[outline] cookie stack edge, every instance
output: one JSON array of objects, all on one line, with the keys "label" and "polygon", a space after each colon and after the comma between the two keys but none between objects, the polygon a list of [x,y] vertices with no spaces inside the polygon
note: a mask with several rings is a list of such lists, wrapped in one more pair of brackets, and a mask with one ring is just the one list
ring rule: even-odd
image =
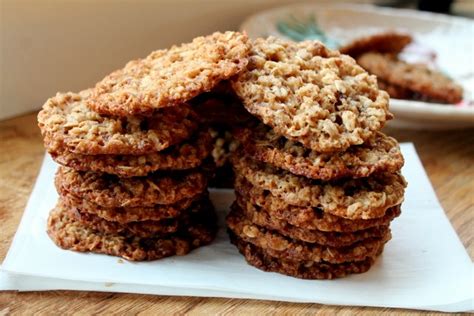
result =
[{"label": "cookie stack edge", "polygon": [[327,49],[321,43],[308,41],[297,43],[271,38],[254,40],[248,68],[231,82],[246,109],[260,121],[234,131],[234,136],[241,144],[231,157],[236,179],[234,185],[237,197],[226,220],[231,241],[244,256],[248,263],[260,269],[306,279],[332,279],[369,270],[391,237],[390,222],[399,215],[406,183],[400,172],[404,162],[397,141],[380,132],[386,121],[393,117],[388,110],[388,95],[378,89],[375,77],[369,75],[349,57]]},{"label": "cookie stack edge", "polygon": [[192,42],[153,52],[147,57],[129,62],[125,67],[108,75],[93,88],[76,93],[59,93],[47,101],[38,115],[38,121],[47,151],[60,166],[56,175],[55,184],[60,197],[48,220],[48,234],[59,247],[76,251],[103,253],[135,261],[154,260],[174,255],[185,255],[193,249],[208,244],[214,239],[217,230],[216,217],[207,189],[215,170],[212,154],[214,141],[208,127],[187,101],[211,90],[222,81],[241,71],[247,64],[248,45],[246,36],[234,31],[195,38]]}]

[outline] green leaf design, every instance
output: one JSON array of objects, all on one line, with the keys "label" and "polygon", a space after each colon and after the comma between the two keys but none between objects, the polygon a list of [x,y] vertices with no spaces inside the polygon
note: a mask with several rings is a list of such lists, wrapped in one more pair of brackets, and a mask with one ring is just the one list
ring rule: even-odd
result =
[{"label": "green leaf design", "polygon": [[335,49],[339,47],[339,43],[335,40],[327,36],[323,30],[319,27],[315,15],[310,15],[305,19],[297,19],[294,15],[290,15],[287,20],[278,21],[276,25],[278,31],[282,34],[291,39],[295,41],[314,40],[318,40],[322,42],[327,46],[331,48]]}]

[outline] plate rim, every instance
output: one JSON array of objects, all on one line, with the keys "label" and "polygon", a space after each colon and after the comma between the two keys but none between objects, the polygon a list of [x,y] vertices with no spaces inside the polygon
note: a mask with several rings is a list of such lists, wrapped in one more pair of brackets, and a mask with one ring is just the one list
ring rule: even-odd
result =
[{"label": "plate rim", "polygon": [[[306,10],[311,11],[325,9],[342,9],[350,11],[388,15],[401,18],[409,17],[414,19],[444,22],[461,26],[474,28],[474,20],[464,17],[451,16],[437,13],[401,8],[381,7],[369,4],[347,4],[339,3],[323,2],[321,3],[295,3],[276,7],[261,11],[251,15],[244,20],[240,25],[239,30],[245,33],[248,28],[252,29],[255,24],[262,18],[272,18],[285,12],[291,10]],[[450,104],[430,103],[419,101],[390,98],[390,109],[396,116],[409,118],[418,120],[421,128],[423,121],[438,121],[453,122],[457,121],[474,125],[474,106],[462,106]]]}]

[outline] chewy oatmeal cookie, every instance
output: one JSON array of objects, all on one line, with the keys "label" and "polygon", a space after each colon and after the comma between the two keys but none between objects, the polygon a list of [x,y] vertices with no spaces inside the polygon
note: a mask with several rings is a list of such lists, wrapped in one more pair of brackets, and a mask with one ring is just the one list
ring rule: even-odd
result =
[{"label": "chewy oatmeal cookie", "polygon": [[156,172],[145,177],[119,178],[115,175],[101,174],[93,172],[86,172],[76,171],[70,168],[64,167],[59,167],[55,180],[57,191],[62,195],[70,194],[80,199],[85,199],[91,202],[107,208],[128,207],[153,207],[157,204],[173,204],[185,199],[189,199],[201,195],[207,188],[208,177],[206,170],[196,169],[185,171],[163,172]]},{"label": "chewy oatmeal cookie", "polygon": [[233,87],[248,111],[262,120],[264,124],[271,126],[277,134],[301,143],[306,147],[319,152],[328,152],[346,150],[349,146],[361,144],[383,127],[386,121],[393,117],[388,110],[389,97],[387,93],[378,89],[376,77],[369,74],[350,57],[328,49],[318,41],[307,41],[296,43],[270,37],[266,39],[258,39],[254,41],[247,69],[232,80]]},{"label": "chewy oatmeal cookie", "polygon": [[163,236],[168,235],[177,231],[181,227],[192,225],[193,222],[197,216],[213,216],[209,213],[213,209],[209,207],[210,200],[206,198],[201,200],[197,200],[187,209],[181,211],[178,217],[172,218],[166,218],[155,221],[149,220],[136,222],[120,223],[113,221],[108,221],[98,216],[83,210],[77,205],[69,205],[60,200],[58,204],[62,204],[62,208],[67,209],[69,216],[85,226],[97,232],[117,235],[143,237],[142,238]]},{"label": "chewy oatmeal cookie", "polygon": [[391,31],[375,34],[359,38],[338,49],[343,54],[347,54],[354,58],[355,58],[362,54],[369,52],[376,52],[396,55],[400,53],[406,46],[412,42],[413,38],[408,34]]},{"label": "chewy oatmeal cookie", "polygon": [[289,171],[294,174],[326,181],[344,177],[353,178],[369,177],[372,173],[389,172],[396,172],[403,166],[404,160],[396,140],[382,133],[378,132],[363,144],[349,147],[346,151],[331,153],[319,153],[306,148],[299,143],[287,139],[277,134],[267,126],[261,124],[253,128],[244,128],[236,129],[233,134],[242,146],[246,154],[258,160]]},{"label": "chewy oatmeal cookie", "polygon": [[150,207],[120,207],[106,208],[84,199],[78,198],[64,191],[61,194],[60,198],[67,209],[77,208],[84,212],[97,216],[107,221],[122,224],[131,222],[152,221],[158,221],[166,219],[178,217],[183,211],[190,207],[195,200],[207,196],[207,192],[203,194],[203,197],[191,198],[181,200],[173,204],[163,205],[158,204]]},{"label": "chewy oatmeal cookie", "polygon": [[346,247],[333,247],[312,243],[305,242],[288,238],[276,232],[256,225],[243,217],[239,217],[232,213],[229,213],[226,218],[226,223],[229,230],[244,241],[251,243],[257,247],[264,249],[267,254],[275,258],[292,260],[297,261],[312,261],[317,262],[324,261],[334,263],[341,263],[349,261],[360,261],[376,255],[387,241],[391,239],[390,229],[382,238],[369,238],[358,242]]},{"label": "chewy oatmeal cookie", "polygon": [[361,66],[371,73],[377,76],[382,81],[382,85],[390,91],[396,91],[397,97],[403,96],[425,101],[433,102],[454,104],[462,101],[463,95],[463,88],[438,71],[433,70],[422,64],[410,64],[400,60],[393,56],[374,53],[367,53],[360,56],[357,61]]},{"label": "chewy oatmeal cookie", "polygon": [[237,153],[231,157],[236,176],[235,185],[239,185],[243,178],[259,189],[268,191],[274,196],[284,200],[287,204],[303,207],[319,207],[325,212],[338,216],[353,219],[367,219],[383,217],[388,208],[400,204],[403,200],[406,183],[402,175],[398,173],[385,173],[374,175],[368,178],[338,180],[330,182],[324,182],[294,175],[286,171],[275,168],[270,165],[257,162],[249,157]]},{"label": "chewy oatmeal cookie", "polygon": [[151,115],[156,109],[178,105],[189,100],[202,93],[209,91],[221,81],[227,79],[243,70],[247,64],[247,58],[250,47],[247,35],[235,32],[217,33],[208,36],[195,38],[192,42],[173,47],[169,49],[155,51],[143,59],[131,61],[122,69],[113,72],[96,85],[92,98],[87,102],[90,107],[99,113],[119,116],[142,115]]},{"label": "chewy oatmeal cookie", "polygon": [[131,261],[144,261],[155,260],[174,255],[184,255],[196,248],[209,244],[215,238],[216,230],[215,217],[208,216],[199,218],[191,225],[182,229],[171,235],[164,237],[141,238],[139,237],[128,237],[117,235],[100,233],[88,228],[69,216],[67,211],[58,204],[49,215],[47,229],[48,234],[55,244],[64,249],[72,250],[82,252],[91,252],[104,254],[121,257]]},{"label": "chewy oatmeal cookie", "polygon": [[85,101],[90,97],[90,89],[77,93],[59,93],[45,103],[38,115],[38,124],[44,138],[44,144],[47,150],[52,153],[66,151],[79,154],[95,155],[100,154],[125,155],[141,155],[161,151],[190,137],[198,127],[197,116],[189,105],[184,105],[163,109],[148,118],[130,117],[121,118],[104,116],[92,111],[85,105]]},{"label": "chewy oatmeal cookie", "polygon": [[209,156],[213,148],[211,135],[206,130],[196,134],[193,138],[167,148],[161,151],[137,156],[133,155],[88,155],[78,154],[67,151],[62,151],[50,152],[53,159],[60,164],[74,169],[80,171],[92,171],[118,175],[123,178],[139,176],[145,176],[150,173],[159,170],[178,170],[191,169],[199,166],[205,158]]},{"label": "chewy oatmeal cookie", "polygon": [[283,200],[274,196],[267,191],[259,189],[253,186],[247,181],[243,179],[236,184],[235,188],[237,195],[242,197],[247,203],[245,205],[251,209],[262,210],[267,213],[272,217],[287,222],[292,225],[305,230],[315,230],[331,232],[353,232],[379,226],[388,226],[392,220],[400,215],[401,211],[400,205],[395,206],[387,209],[383,217],[371,219],[348,219],[325,212],[320,208],[316,207],[301,207],[290,205]]},{"label": "chewy oatmeal cookie", "polygon": [[237,200],[231,207],[231,216],[242,217],[246,217],[248,221],[263,228],[277,232],[286,237],[296,240],[328,246],[335,247],[344,247],[349,246],[357,242],[370,238],[381,238],[386,235],[389,228],[388,226],[379,226],[359,231],[343,233],[339,232],[327,232],[316,230],[303,229],[292,225],[287,222],[272,216],[260,208],[253,206],[249,201],[244,201],[241,196],[237,196]]},{"label": "chewy oatmeal cookie", "polygon": [[239,251],[245,258],[249,264],[263,271],[279,273],[303,279],[332,279],[344,277],[350,274],[363,273],[369,270],[375,261],[376,257],[368,257],[362,261],[346,262],[336,264],[322,261],[318,262],[310,261],[298,261],[283,259],[279,259],[266,254],[262,248],[257,247],[250,243],[246,242],[232,234],[230,235],[231,242],[237,247]]}]

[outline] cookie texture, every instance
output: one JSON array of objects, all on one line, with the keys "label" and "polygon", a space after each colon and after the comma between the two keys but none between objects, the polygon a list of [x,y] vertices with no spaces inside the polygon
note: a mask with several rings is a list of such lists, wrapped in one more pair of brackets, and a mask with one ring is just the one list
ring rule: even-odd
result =
[{"label": "cookie texture", "polygon": [[227,79],[243,70],[247,64],[247,57],[250,48],[247,35],[235,32],[227,32],[223,33],[215,33],[208,36],[195,38],[192,42],[153,52],[145,58],[129,62],[123,69],[113,72],[96,85],[92,98],[87,101],[88,105],[98,113],[119,116],[142,115],[151,115],[156,109],[178,105],[189,100],[202,93],[209,91],[221,81]]},{"label": "cookie texture", "polygon": [[249,264],[263,271],[279,273],[290,276],[303,279],[331,279],[340,278],[352,274],[362,273],[368,271],[375,261],[376,257],[368,257],[362,261],[346,262],[337,264],[321,261],[322,262],[285,260],[276,258],[269,255],[261,248],[257,247],[250,243],[246,242],[232,234],[231,235],[231,242],[237,247],[239,251],[245,258]]},{"label": "cookie texture", "polygon": [[383,217],[387,209],[401,203],[403,200],[406,183],[403,177],[398,173],[386,173],[375,175],[369,178],[336,180],[331,182],[323,182],[294,175],[288,172],[277,169],[267,164],[259,163],[247,156],[237,154],[232,156],[232,160],[236,175],[236,187],[244,180],[262,190],[267,191],[274,196],[284,200],[287,204],[303,207],[319,207],[325,212],[351,219],[366,219]]},{"label": "cookie texture", "polygon": [[85,199],[91,202],[107,208],[126,207],[152,207],[158,204],[173,204],[185,199],[189,199],[202,194],[207,188],[208,177],[205,171],[193,169],[189,171],[175,172],[159,172],[151,174],[145,177],[119,178],[114,175],[100,174],[93,172],[84,172],[76,171],[70,168],[60,167],[56,175],[55,182],[57,190],[62,195],[69,194],[81,199]]},{"label": "cookie texture", "polygon": [[409,44],[413,41],[413,38],[408,34],[391,31],[389,31],[359,38],[339,48],[339,50],[342,54],[346,54],[355,58],[362,54],[369,52],[376,52],[380,53],[397,55]]},{"label": "cookie texture", "polygon": [[199,166],[207,156],[208,157],[213,149],[212,143],[212,139],[208,131],[203,131],[198,133],[192,138],[182,143],[171,146],[161,151],[142,155],[90,155],[78,154],[67,151],[50,153],[53,159],[60,164],[74,169],[80,171],[89,171],[100,172],[117,175],[123,178],[139,176],[144,176],[158,170],[178,170],[191,169]]},{"label": "cookie texture", "polygon": [[155,260],[174,255],[185,255],[195,248],[209,244],[215,238],[216,230],[215,219],[209,216],[204,218],[199,218],[191,225],[169,236],[163,237],[144,238],[136,237],[128,237],[117,235],[100,233],[84,226],[80,223],[69,216],[67,211],[58,204],[51,212],[48,219],[47,230],[48,234],[54,243],[62,248],[82,252],[91,252],[104,254],[121,257],[131,261],[140,261]]},{"label": "cookie texture", "polygon": [[261,124],[253,128],[244,128],[236,129],[233,134],[242,146],[246,154],[258,160],[286,170],[296,175],[327,181],[345,177],[352,178],[369,177],[372,173],[389,172],[396,172],[403,166],[404,160],[396,140],[382,133],[378,132],[371,138],[361,145],[349,147],[346,151],[331,153],[319,153],[306,148],[299,143],[287,139],[277,134],[267,126]]},{"label": "cookie texture", "polygon": [[391,238],[390,230],[381,238],[369,238],[346,247],[333,247],[312,243],[305,242],[288,238],[272,230],[268,230],[232,213],[229,213],[226,219],[227,226],[233,234],[245,241],[251,243],[257,247],[264,249],[266,253],[275,258],[297,261],[312,261],[317,262],[324,261],[332,263],[341,263],[349,261],[360,261],[370,257],[376,256],[385,243]]},{"label": "cookie texture", "polygon": [[[120,224],[124,224],[132,222],[151,221],[158,221],[166,219],[178,217],[182,212],[191,206],[195,199],[194,198],[184,199],[173,204],[163,205],[157,204],[151,207],[115,207],[109,208],[98,205],[85,199],[78,198],[63,190],[63,195],[60,197],[62,202],[65,206],[65,208],[70,209],[78,208],[83,212],[97,216],[109,222],[116,222]],[[207,194],[207,192],[201,197],[197,197],[196,199],[204,198]]]},{"label": "cookie texture", "polygon": [[325,212],[321,208],[315,207],[300,207],[291,205],[287,203],[282,199],[275,197],[264,190],[259,189],[253,186],[247,181],[243,181],[236,184],[235,188],[238,199],[243,199],[246,203],[241,203],[242,207],[246,207],[251,212],[262,210],[267,213],[273,218],[287,222],[292,225],[307,230],[315,230],[331,232],[353,232],[379,226],[388,226],[392,220],[400,215],[401,211],[399,205],[386,209],[384,217],[369,219],[349,219],[341,217]]},{"label": "cookie texture", "polygon": [[386,235],[389,229],[388,226],[379,226],[360,231],[344,233],[338,232],[327,232],[316,230],[310,230],[291,225],[287,222],[274,217],[260,208],[253,207],[251,203],[245,201],[238,197],[236,202],[231,206],[231,211],[229,216],[233,216],[237,218],[245,218],[244,222],[251,223],[269,230],[275,231],[284,236],[292,239],[312,243],[334,247],[345,247],[368,238],[381,238]]},{"label": "cookie texture", "polygon": [[131,117],[120,118],[101,115],[90,110],[85,103],[90,97],[90,89],[77,93],[59,93],[45,103],[38,115],[38,124],[43,135],[45,148],[51,153],[68,151],[72,153],[94,155],[100,154],[123,155],[138,155],[158,152],[189,138],[198,127],[197,117],[193,110],[187,105],[163,109],[152,116],[147,118]]},{"label": "cookie texture", "polygon": [[378,89],[376,77],[369,74],[350,57],[328,49],[318,41],[306,41],[297,43],[270,37],[253,41],[252,49],[246,71],[232,79],[232,85],[248,111],[259,118],[263,123],[272,127],[276,133],[294,141],[300,142],[306,147],[319,152],[328,152],[346,150],[349,146],[361,144],[383,127],[386,121],[393,117],[388,110],[389,97],[387,93]]},{"label": "cookie texture", "polygon": [[462,87],[441,73],[431,69],[421,64],[410,64],[388,55],[373,53],[367,53],[360,56],[357,61],[362,67],[382,80],[385,87],[389,86],[391,91],[397,90],[397,98],[404,94],[406,96],[408,90],[412,92],[412,97],[416,99],[433,102],[446,103],[453,104],[462,101],[463,95],[463,91]]}]

